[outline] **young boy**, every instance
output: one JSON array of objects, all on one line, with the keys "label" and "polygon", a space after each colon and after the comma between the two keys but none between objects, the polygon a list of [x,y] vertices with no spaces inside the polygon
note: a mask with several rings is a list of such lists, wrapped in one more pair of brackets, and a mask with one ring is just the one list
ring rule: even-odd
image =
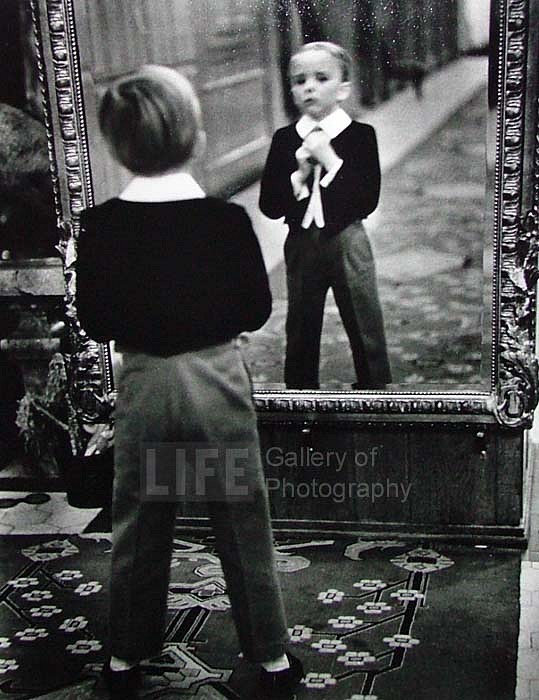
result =
[{"label": "young boy", "polygon": [[286,326],[287,341],[285,365],[285,384],[289,389],[318,389],[320,346],[326,292],[331,288],[350,342],[357,379],[352,386],[356,389],[383,389],[391,378],[371,247],[362,222],[377,206],[380,189],[380,170],[375,132],[371,126],[353,121],[340,105],[350,95],[352,60],[344,48],[329,42],[313,42],[303,46],[291,59],[289,72],[293,101],[302,115],[298,122],[278,130],[274,135],[261,182],[260,207],[265,216],[276,219],[284,216],[289,228],[284,250],[287,273],[288,311]]},{"label": "young boy", "polygon": [[[111,698],[129,700],[138,697],[140,662],[160,653],[165,636],[167,598],[177,503],[145,499],[141,450],[144,443],[243,444],[249,452],[244,467],[248,499],[236,500],[227,485],[226,456],[221,453],[210,485],[208,508],[243,658],[260,665],[255,697],[291,700],[303,674],[301,662],[286,651],[288,634],[274,556],[270,519],[249,377],[235,336],[260,327],[271,313],[271,299],[264,263],[250,220],[242,208],[207,196],[192,177],[191,165],[204,144],[199,103],[189,82],[171,68],[149,65],[108,88],[100,107],[100,127],[114,157],[135,175],[121,195],[82,212],[77,255],[77,310],[82,327],[97,341],[115,340],[122,357],[115,414],[112,561],[110,597],[110,656],[103,673]],[[166,463],[173,475],[178,467]]]}]

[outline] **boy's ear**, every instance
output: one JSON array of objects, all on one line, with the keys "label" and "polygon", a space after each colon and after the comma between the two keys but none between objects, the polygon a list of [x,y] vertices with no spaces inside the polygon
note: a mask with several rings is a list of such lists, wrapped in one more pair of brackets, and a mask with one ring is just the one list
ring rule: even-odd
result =
[{"label": "boy's ear", "polygon": [[344,82],[342,82],[339,88],[337,96],[338,101],[340,102],[344,101],[350,97],[351,91],[351,84],[348,80]]}]

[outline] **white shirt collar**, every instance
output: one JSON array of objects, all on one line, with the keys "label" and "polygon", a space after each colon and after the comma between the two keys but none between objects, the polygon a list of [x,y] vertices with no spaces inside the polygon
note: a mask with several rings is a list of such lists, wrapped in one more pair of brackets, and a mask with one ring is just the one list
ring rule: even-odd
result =
[{"label": "white shirt collar", "polygon": [[205,193],[191,175],[185,172],[176,172],[150,176],[135,176],[118,197],[123,200],[138,202],[152,202],[179,201],[189,199],[205,198]]},{"label": "white shirt collar", "polygon": [[308,115],[303,115],[298,121],[296,125],[296,131],[303,140],[315,128],[320,128],[332,139],[339,135],[343,131],[351,124],[352,120],[348,114],[342,108],[338,108],[318,122]]}]

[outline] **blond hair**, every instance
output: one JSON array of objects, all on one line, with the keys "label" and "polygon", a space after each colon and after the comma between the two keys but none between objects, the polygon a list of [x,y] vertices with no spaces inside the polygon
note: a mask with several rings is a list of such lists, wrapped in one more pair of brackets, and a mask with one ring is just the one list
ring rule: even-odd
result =
[{"label": "blond hair", "polygon": [[198,99],[190,82],[173,69],[158,65],[147,65],[119,80],[107,89],[102,98],[99,110],[99,127],[115,159],[135,174],[149,175],[160,173],[181,165],[192,156],[201,126],[201,112]]},{"label": "blond hair", "polygon": [[342,78],[343,82],[347,82],[351,80],[353,65],[353,61],[351,55],[342,47],[335,43],[327,41],[316,41],[307,43],[303,45],[292,54],[290,61],[291,64],[295,57],[307,51],[313,50],[318,51],[325,51],[339,62],[341,69]]}]

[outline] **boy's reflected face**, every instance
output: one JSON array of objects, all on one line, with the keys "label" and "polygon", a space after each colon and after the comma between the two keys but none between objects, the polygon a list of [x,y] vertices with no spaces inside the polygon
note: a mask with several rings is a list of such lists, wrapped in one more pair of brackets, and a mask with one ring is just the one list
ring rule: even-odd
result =
[{"label": "boy's reflected face", "polygon": [[327,116],[337,108],[342,101],[348,97],[350,90],[349,82],[344,82],[342,76],[342,69],[339,60],[324,50],[308,50],[293,57],[290,66],[290,77],[292,97],[296,106],[302,114],[306,114],[319,121]]}]

